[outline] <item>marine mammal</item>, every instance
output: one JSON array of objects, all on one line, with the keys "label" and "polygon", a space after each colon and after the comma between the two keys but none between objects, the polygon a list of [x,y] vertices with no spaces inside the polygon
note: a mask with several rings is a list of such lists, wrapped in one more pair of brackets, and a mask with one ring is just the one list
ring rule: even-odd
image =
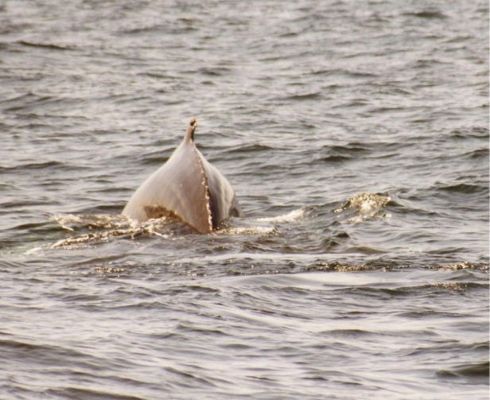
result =
[{"label": "marine mammal", "polygon": [[197,120],[192,118],[187,128],[184,138],[168,160],[156,171],[145,180],[132,196],[123,210],[122,214],[139,222],[143,222],[151,218],[158,218],[164,216],[176,217],[200,233],[208,233],[217,228],[230,216],[238,216],[240,212],[233,188],[219,170],[208,162],[197,148],[194,141],[194,134],[197,127]]}]

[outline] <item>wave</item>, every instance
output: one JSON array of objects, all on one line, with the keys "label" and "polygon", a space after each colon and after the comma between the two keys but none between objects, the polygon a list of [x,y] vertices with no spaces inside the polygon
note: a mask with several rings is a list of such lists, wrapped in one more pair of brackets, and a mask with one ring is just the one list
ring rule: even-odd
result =
[{"label": "wave", "polygon": [[251,227],[230,227],[218,230],[218,231],[214,232],[219,235],[253,235],[251,236],[260,235],[269,235],[277,233],[277,229],[275,227],[267,226],[253,226]]},{"label": "wave", "polygon": [[11,171],[26,170],[30,170],[47,169],[55,167],[57,168],[66,166],[66,164],[58,161],[47,161],[43,162],[35,162],[23,164],[13,165],[15,166],[0,166],[0,171]]},{"label": "wave", "polygon": [[488,139],[490,135],[490,130],[486,127],[482,127],[474,126],[476,127],[463,128],[453,129],[450,133],[450,139],[458,139],[465,140],[473,138],[478,139]]},{"label": "wave", "polygon": [[47,49],[51,50],[66,51],[75,50],[74,46],[65,45],[50,43],[43,43],[25,40],[21,40],[16,43],[18,43],[24,46],[38,48]]},{"label": "wave", "polygon": [[446,19],[447,17],[445,14],[437,10],[422,10],[424,11],[413,12],[409,12],[402,14],[409,17],[414,17],[424,19]]},{"label": "wave", "polygon": [[474,263],[466,261],[461,261],[461,262],[442,264],[437,264],[431,267],[433,269],[450,271],[467,270],[472,270],[489,271],[489,265],[484,263]]},{"label": "wave", "polygon": [[355,223],[359,223],[367,220],[379,218],[388,218],[392,215],[384,211],[385,207],[392,201],[391,197],[385,194],[370,193],[366,192],[355,195],[350,198],[339,208],[335,210],[335,213],[342,213],[348,210],[354,211],[356,214],[348,219],[348,222]]},{"label": "wave", "polygon": [[280,215],[273,217],[268,217],[258,218],[257,221],[262,222],[268,222],[279,223],[292,222],[297,221],[301,219],[305,216],[305,211],[304,207],[299,209],[293,210],[285,214]]},{"label": "wave", "polygon": [[368,158],[372,159],[389,158],[397,155],[399,150],[400,145],[399,143],[379,141],[381,142],[370,143],[352,142],[342,144],[323,146],[320,151],[321,155],[315,159],[315,162],[319,161],[326,162],[338,162],[358,159],[362,157],[364,159]]},{"label": "wave", "polygon": [[263,152],[267,152],[277,149],[263,144],[258,143],[254,143],[252,144],[241,145],[234,147],[233,147],[227,150],[227,153],[248,153]]},{"label": "wave", "polygon": [[321,99],[322,95],[320,92],[310,92],[312,93],[296,94],[291,94],[283,97],[277,98],[277,100],[298,101],[316,100]]},{"label": "wave", "polygon": [[462,193],[469,194],[484,192],[487,193],[488,191],[488,186],[484,185],[473,184],[465,183],[457,183],[453,184],[441,184],[436,186],[435,189],[446,192]]},{"label": "wave", "polygon": [[73,386],[73,387],[68,386],[66,387],[56,388],[52,388],[46,391],[45,394],[50,397],[57,398],[61,397],[64,398],[80,398],[95,399],[118,400],[144,400],[144,398],[136,395],[132,395],[112,392],[112,391],[97,389],[99,388],[77,387]]},{"label": "wave", "polygon": [[460,379],[462,378],[487,384],[490,383],[489,372],[490,371],[489,366],[490,363],[487,361],[483,361],[478,363],[459,364],[449,369],[445,369],[437,371],[437,375],[440,377],[454,379]]}]

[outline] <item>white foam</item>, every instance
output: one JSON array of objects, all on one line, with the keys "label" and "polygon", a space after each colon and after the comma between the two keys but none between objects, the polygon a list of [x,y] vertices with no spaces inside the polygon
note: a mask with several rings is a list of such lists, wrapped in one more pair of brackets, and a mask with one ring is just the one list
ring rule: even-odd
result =
[{"label": "white foam", "polygon": [[347,220],[350,223],[360,223],[367,220],[377,218],[389,218],[392,216],[384,211],[385,206],[392,200],[389,196],[372,193],[360,193],[348,199],[346,203],[334,211],[336,213],[341,213],[348,209],[352,209],[357,211],[357,215]]},{"label": "white foam", "polygon": [[261,235],[272,234],[277,230],[273,227],[269,226],[265,227],[261,226],[257,226],[253,227],[230,227],[216,232],[231,235]]},{"label": "white foam", "polygon": [[275,223],[292,222],[296,221],[304,217],[305,211],[304,209],[300,208],[301,209],[294,210],[288,213],[274,217],[259,218],[257,221],[262,222],[271,222]]},{"label": "white foam", "polygon": [[42,252],[43,250],[43,248],[41,247],[35,247],[28,250],[23,254],[28,255],[38,254]]},{"label": "white foam", "polygon": [[78,216],[70,214],[65,214],[67,215],[55,215],[53,218],[60,226],[63,229],[71,231],[75,231],[72,227],[68,226],[68,224],[79,223],[81,222],[81,220]]}]

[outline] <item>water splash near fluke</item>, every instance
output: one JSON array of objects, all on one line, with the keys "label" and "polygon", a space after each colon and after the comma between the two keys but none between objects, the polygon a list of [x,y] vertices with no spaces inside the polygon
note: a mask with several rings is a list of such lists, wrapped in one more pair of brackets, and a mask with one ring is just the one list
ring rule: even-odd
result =
[{"label": "water splash near fluke", "polygon": [[296,209],[284,214],[279,215],[274,217],[269,217],[259,218],[257,219],[260,223],[261,222],[284,223],[297,221],[303,218],[305,214],[305,209],[303,208],[299,208],[301,209]]},{"label": "water splash near fluke", "polygon": [[117,238],[121,239],[124,238],[133,239],[144,235],[151,236],[158,236],[163,238],[167,238],[172,235],[171,222],[166,218],[151,219],[139,225],[130,219],[121,215],[78,215],[69,214],[65,215],[58,215],[53,218],[62,229],[79,234],[59,240],[50,246],[51,249],[62,248],[66,249],[91,244],[96,244],[106,242]]},{"label": "water splash near fluke", "polygon": [[342,213],[347,210],[352,210],[357,214],[347,220],[349,223],[359,223],[368,220],[382,218],[389,218],[391,215],[384,210],[391,200],[390,196],[384,194],[370,193],[365,192],[355,195],[350,198],[339,208],[335,210],[335,213]]}]

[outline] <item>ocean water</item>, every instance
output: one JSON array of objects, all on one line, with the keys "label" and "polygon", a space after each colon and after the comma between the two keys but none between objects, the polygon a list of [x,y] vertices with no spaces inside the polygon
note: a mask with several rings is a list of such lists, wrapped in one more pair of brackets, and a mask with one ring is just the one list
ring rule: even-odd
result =
[{"label": "ocean water", "polygon": [[[489,10],[487,1],[313,1],[188,1],[0,0],[0,399],[488,399],[489,389]],[[140,183],[168,159],[193,115],[200,121],[195,141],[206,158],[226,175],[236,192],[243,214],[212,235],[198,235],[167,219],[134,226],[119,214]]]}]

